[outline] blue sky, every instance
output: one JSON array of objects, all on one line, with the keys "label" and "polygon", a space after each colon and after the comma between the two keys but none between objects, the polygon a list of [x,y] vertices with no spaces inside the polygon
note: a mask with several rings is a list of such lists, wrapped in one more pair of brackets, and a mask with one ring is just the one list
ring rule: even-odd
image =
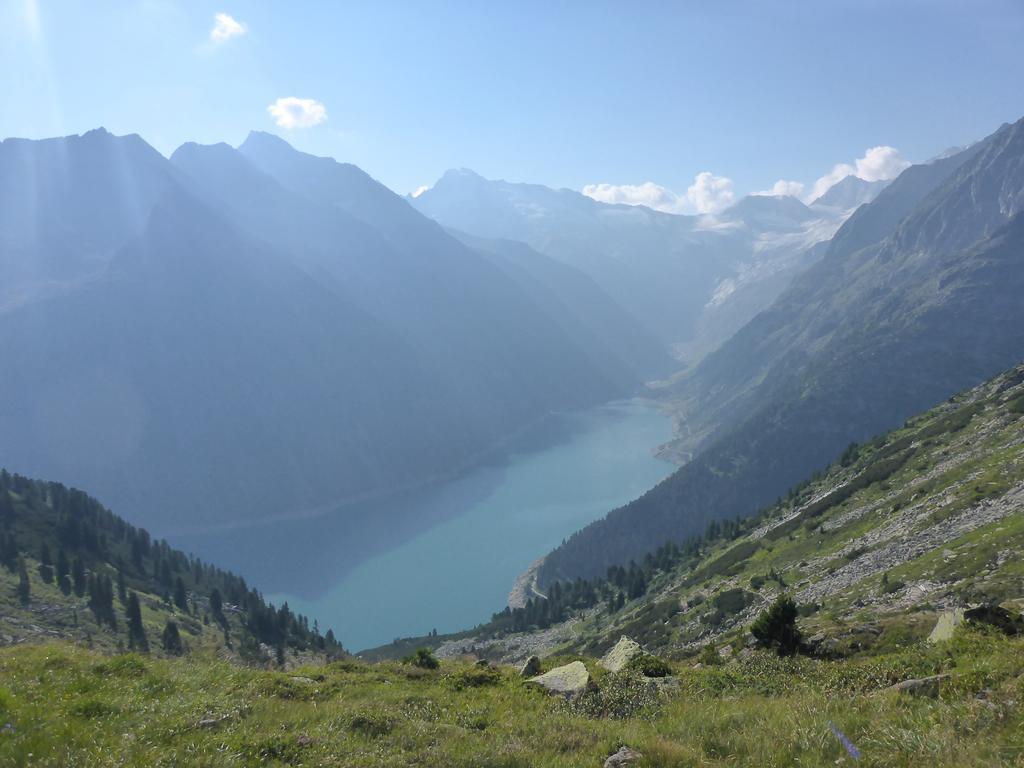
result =
[{"label": "blue sky", "polygon": [[[838,163],[852,164],[871,147],[890,146],[900,153],[865,161],[868,175],[891,173],[901,159],[924,160],[952,145],[967,143],[1024,114],[1024,4],[1020,0],[755,2],[328,2],[137,0],[0,0],[0,136],[41,137],[77,133],[102,125],[116,133],[139,133],[166,155],[184,141],[239,143],[251,127],[280,133],[301,149],[355,163],[400,193],[431,183],[449,167],[469,167],[488,177],[572,187],[653,183],[678,192],[679,209],[700,205],[700,194],[740,194],[770,188],[779,179],[802,182],[804,195]],[[319,103],[303,114],[308,127],[279,127],[267,107],[289,96]],[[216,39],[210,38],[218,13],[226,14]],[[701,172],[706,183],[686,197]],[[647,194],[615,186],[615,195]]]}]

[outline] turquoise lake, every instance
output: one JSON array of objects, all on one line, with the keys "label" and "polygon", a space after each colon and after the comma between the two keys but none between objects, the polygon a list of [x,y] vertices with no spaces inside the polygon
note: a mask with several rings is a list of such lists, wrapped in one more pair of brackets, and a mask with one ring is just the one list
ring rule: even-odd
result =
[{"label": "turquoise lake", "polygon": [[[670,421],[662,412],[636,401],[622,401],[577,413],[559,414],[522,440],[502,459],[402,502],[402,520],[423,520],[427,526],[393,547],[379,546],[315,596],[281,593],[267,595],[276,603],[287,600],[291,607],[318,620],[321,628],[332,627],[347,649],[356,650],[389,642],[396,637],[464,629],[489,619],[492,613],[503,608],[516,577],[571,533],[651,488],[670,473],[674,466],[653,456],[652,449],[672,437]],[[392,532],[401,530],[405,524],[397,522]]]}]

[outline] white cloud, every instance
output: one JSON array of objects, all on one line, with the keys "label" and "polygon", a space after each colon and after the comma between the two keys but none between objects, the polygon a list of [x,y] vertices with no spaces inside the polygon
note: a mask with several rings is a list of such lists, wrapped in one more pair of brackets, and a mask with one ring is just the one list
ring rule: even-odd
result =
[{"label": "white cloud", "polygon": [[753,193],[752,194],[760,196],[787,196],[800,197],[804,189],[804,184],[800,182],[780,179],[769,189]]},{"label": "white cloud", "polygon": [[733,181],[725,177],[720,177],[708,172],[702,172],[696,176],[692,185],[682,195],[653,182],[647,182],[637,185],[591,184],[583,187],[582,194],[598,201],[611,204],[642,205],[658,211],[675,214],[696,213],[717,213],[733,202]]},{"label": "white cloud", "polygon": [[867,149],[863,156],[854,161],[853,165],[846,163],[839,163],[827,174],[819,178],[814,184],[806,200],[811,201],[819,197],[835,184],[847,176],[853,175],[870,182],[893,179],[911,163],[901,157],[897,149],[890,146],[878,146]]},{"label": "white cloud", "polygon": [[247,26],[243,23],[238,21],[227,13],[217,13],[214,17],[214,25],[209,34],[210,41],[215,44],[220,44],[225,42],[232,38],[244,35],[247,31]]},{"label": "white cloud", "polygon": [[856,175],[863,180],[871,182],[893,179],[912,163],[901,157],[897,149],[889,146],[877,146],[867,150],[864,156],[856,161]]},{"label": "white cloud", "polygon": [[700,173],[695,177],[694,184],[687,189],[686,197],[691,206],[699,213],[717,213],[729,206],[733,201],[734,196],[732,180],[726,177],[716,176],[710,172],[705,171]]},{"label": "white cloud", "polygon": [[324,104],[314,99],[306,99],[292,96],[279,98],[266,109],[274,117],[277,125],[286,129],[307,128],[320,124],[328,118]]},{"label": "white cloud", "polygon": [[27,27],[34,42],[39,42],[41,28],[40,23],[39,12],[37,0],[25,0],[24,7],[24,20]]},{"label": "white cloud", "polygon": [[646,182],[639,185],[615,185],[606,183],[586,185],[582,190],[582,194],[601,202],[612,204],[641,205],[660,211],[671,213],[682,213],[686,203],[675,192],[652,182]]},{"label": "white cloud", "polygon": [[417,198],[430,189],[430,186],[422,185],[416,189],[411,193],[411,197]]}]

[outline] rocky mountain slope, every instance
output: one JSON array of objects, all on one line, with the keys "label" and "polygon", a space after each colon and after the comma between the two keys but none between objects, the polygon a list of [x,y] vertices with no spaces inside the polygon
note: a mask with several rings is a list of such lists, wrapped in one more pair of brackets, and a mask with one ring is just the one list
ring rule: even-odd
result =
[{"label": "rocky mountain slope", "polygon": [[39,141],[10,138],[0,142],[0,264],[6,276],[0,290],[0,308],[58,289],[68,281],[91,276],[107,266],[117,249],[127,240],[141,232],[151,212],[170,183],[164,158],[137,136],[126,136],[115,142],[107,132],[101,129],[73,138],[57,138]]},{"label": "rocky mountain slope", "polygon": [[976,384],[1024,358],[1024,304],[1019,299],[1024,283],[1024,219],[1019,215],[1023,188],[1024,122],[1006,126],[965,152],[923,168],[912,167],[848,220],[836,235],[823,259],[803,273],[783,295],[675,385],[685,438],[679,456],[694,459],[646,495],[578,533],[548,557],[541,569],[542,581],[601,574],[609,565],[627,562],[667,540],[680,540],[705,528],[710,521],[743,516],[773,500],[853,441],[864,441],[963,388]]},{"label": "rocky mountain slope", "polygon": [[[649,652],[685,659],[713,645],[728,655],[744,646],[751,622],[781,594],[791,594],[800,608],[803,633],[826,653],[841,654],[874,647],[891,649],[927,636],[940,613],[980,604],[1024,604],[1024,364],[907,421],[905,425],[859,446],[851,445],[829,469],[794,488],[777,503],[748,518],[710,526],[704,533],[677,546],[662,547],[626,569],[612,569],[606,577],[588,584],[568,583],[521,609],[496,615],[493,623],[455,636],[411,639],[396,646],[428,644],[445,657],[471,652],[512,663],[534,653],[603,653],[624,634],[638,640]],[[370,659],[394,654],[387,646],[368,653]]]}]

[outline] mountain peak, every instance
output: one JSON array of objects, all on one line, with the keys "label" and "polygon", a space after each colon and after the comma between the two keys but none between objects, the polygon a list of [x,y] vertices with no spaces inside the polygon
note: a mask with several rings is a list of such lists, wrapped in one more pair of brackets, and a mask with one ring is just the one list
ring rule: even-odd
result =
[{"label": "mountain peak", "polygon": [[467,178],[485,180],[482,176],[471,169],[463,167],[449,169],[443,174],[442,178]]},{"label": "mountain peak", "polygon": [[837,182],[816,199],[811,202],[812,206],[822,206],[846,209],[855,208],[862,204],[871,202],[891,181],[867,181],[851,174]]},{"label": "mountain peak", "polygon": [[219,142],[212,144],[203,144],[196,142],[185,142],[174,151],[170,158],[173,163],[176,157],[180,157],[200,152],[207,155],[226,156],[237,153],[237,150],[224,142]]},{"label": "mountain peak", "polygon": [[238,146],[238,150],[244,152],[248,149],[257,149],[283,151],[284,150],[296,151],[294,147],[284,139],[275,134],[263,131],[255,130],[251,130],[243,143]]},{"label": "mountain peak", "polygon": [[435,184],[434,189],[448,185],[467,186],[465,185],[477,186],[481,186],[490,184],[489,180],[472,170],[467,168],[453,168],[447,170]]},{"label": "mountain peak", "polygon": [[723,214],[724,219],[741,219],[749,223],[770,224],[775,225],[798,224],[817,217],[804,203],[792,196],[748,195],[727,209]]}]

